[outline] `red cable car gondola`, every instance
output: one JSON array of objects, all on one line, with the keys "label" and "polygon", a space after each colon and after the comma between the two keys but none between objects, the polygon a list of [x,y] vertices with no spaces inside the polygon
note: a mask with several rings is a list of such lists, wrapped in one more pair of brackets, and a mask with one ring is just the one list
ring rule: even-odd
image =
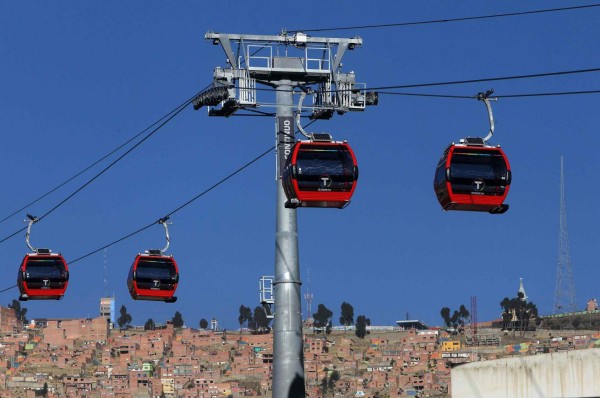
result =
[{"label": "red cable car gondola", "polygon": [[508,210],[509,205],[504,203],[509,191],[511,180],[511,171],[507,156],[499,146],[491,146],[486,143],[494,132],[494,123],[492,111],[488,98],[494,91],[490,90],[485,93],[481,93],[476,97],[485,103],[488,112],[490,127],[488,135],[484,138],[466,138],[461,140],[460,144],[452,144],[448,146],[438,163],[434,179],[434,188],[438,201],[444,210],[484,211],[494,214],[502,214]]},{"label": "red cable car gondola", "polygon": [[358,167],[354,153],[348,143],[332,141],[328,134],[312,134],[313,140],[309,141],[297,141],[291,151],[283,171],[282,181],[284,190],[287,197],[286,207],[292,208],[301,207],[342,208],[348,205],[356,187],[358,176]]},{"label": "red cable car gondola", "polygon": [[485,146],[482,143],[478,145],[471,144],[451,144],[446,150],[440,160],[437,167],[434,180],[434,188],[439,202],[444,210],[486,211],[496,215],[506,212],[509,206],[503,203],[508,194],[511,181],[511,173],[508,160],[501,148]]},{"label": "red cable car gondola", "polygon": [[170,241],[166,218],[158,221],[164,226],[167,240],[167,246],[162,250],[149,250],[143,253],[137,255],[128,273],[127,284],[131,297],[135,300],[144,300],[161,301],[172,303],[178,299],[174,296],[179,280],[179,273],[177,264],[172,256],[165,255],[164,253],[169,247]]},{"label": "red cable car gondola", "polygon": [[149,300],[171,302],[175,302],[177,298],[173,296],[178,286],[179,277],[177,264],[172,256],[166,256],[158,251],[150,250],[146,253],[137,255],[130,269],[127,282],[128,288],[132,298],[135,300]]},{"label": "red cable car gondola", "polygon": [[46,249],[38,249],[36,253],[30,253],[26,254],[19,269],[17,280],[20,293],[19,300],[23,301],[32,300],[58,300],[62,299],[68,286],[69,274],[67,265],[63,257],[59,254],[55,254]]},{"label": "red cable car gondola", "polygon": [[32,247],[29,242],[30,233],[32,224],[38,221],[39,219],[28,214],[30,220],[26,235],[26,243],[33,252],[26,254],[19,268],[17,279],[17,284],[20,293],[19,300],[23,301],[32,300],[59,300],[63,298],[68,285],[69,275],[68,266],[61,254],[54,254],[48,249],[37,249]]}]

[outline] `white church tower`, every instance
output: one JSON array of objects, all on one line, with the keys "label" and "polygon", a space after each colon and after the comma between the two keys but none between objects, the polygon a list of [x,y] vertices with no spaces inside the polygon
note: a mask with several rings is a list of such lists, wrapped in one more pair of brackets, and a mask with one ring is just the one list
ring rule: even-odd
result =
[{"label": "white church tower", "polygon": [[520,278],[520,284],[518,292],[523,294],[523,298],[522,300],[526,302],[528,298],[528,297],[525,291],[523,284],[523,280],[524,279]]}]

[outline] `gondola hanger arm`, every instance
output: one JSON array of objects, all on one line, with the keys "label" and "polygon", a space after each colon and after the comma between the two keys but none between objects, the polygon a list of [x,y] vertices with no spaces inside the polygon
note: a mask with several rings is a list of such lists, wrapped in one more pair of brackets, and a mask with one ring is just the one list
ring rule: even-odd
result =
[{"label": "gondola hanger arm", "polygon": [[30,244],[30,240],[31,226],[35,223],[39,221],[39,218],[30,214],[27,214],[27,218],[30,220],[24,220],[24,222],[28,222],[29,223],[27,228],[26,237],[26,243],[29,248],[32,252],[37,253],[37,248],[35,248]]},{"label": "gondola hanger arm", "polygon": [[492,100],[497,102],[497,98],[490,98],[491,94],[495,91],[491,89],[483,93],[478,93],[476,98],[481,101],[483,101],[487,109],[490,126],[489,132],[483,140],[485,144],[492,136],[494,132],[495,127],[492,109],[490,102]]},{"label": "gondola hanger arm", "polygon": [[296,117],[296,122],[298,129],[302,135],[304,135],[306,138],[311,139],[310,133],[306,133],[301,124],[301,117],[302,107],[303,101],[306,96],[308,89],[301,87],[301,95],[298,103],[298,107]]},{"label": "gondola hanger arm", "polygon": [[166,237],[166,246],[160,251],[163,255],[168,249],[170,245],[170,238],[168,228],[168,224],[173,224],[171,223],[167,223],[168,218],[169,220],[169,215],[158,220],[157,219],[157,223],[161,224],[164,228]]}]

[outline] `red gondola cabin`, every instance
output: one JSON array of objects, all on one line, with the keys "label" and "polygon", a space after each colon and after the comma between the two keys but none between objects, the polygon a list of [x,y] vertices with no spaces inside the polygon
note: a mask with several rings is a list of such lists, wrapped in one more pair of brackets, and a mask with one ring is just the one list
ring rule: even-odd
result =
[{"label": "red gondola cabin", "polygon": [[144,300],[163,301],[171,303],[175,302],[178,298],[174,296],[179,280],[179,276],[177,264],[172,256],[162,255],[160,250],[151,250],[146,254],[138,254],[135,259],[129,271],[127,282],[129,292],[134,300]]},{"label": "red gondola cabin", "polygon": [[342,208],[348,205],[355,190],[358,177],[358,168],[354,153],[349,145],[345,142],[329,141],[325,142],[311,141],[297,141],[291,151],[284,168],[282,179],[284,190],[288,200],[285,206],[290,208],[303,207]]},{"label": "red gondola cabin", "polygon": [[68,286],[69,274],[67,265],[61,254],[54,254],[46,249],[38,249],[36,253],[30,253],[26,254],[19,269],[17,280],[17,284],[20,292],[19,300],[23,301],[32,300],[58,300],[62,299]]},{"label": "red gondola cabin", "polygon": [[506,212],[509,206],[503,203],[508,194],[511,181],[511,171],[507,157],[500,147],[485,146],[482,139],[465,139],[466,143],[462,144],[451,144],[445,151],[438,164],[434,179],[434,189],[440,204],[444,210],[483,211],[498,214]]}]

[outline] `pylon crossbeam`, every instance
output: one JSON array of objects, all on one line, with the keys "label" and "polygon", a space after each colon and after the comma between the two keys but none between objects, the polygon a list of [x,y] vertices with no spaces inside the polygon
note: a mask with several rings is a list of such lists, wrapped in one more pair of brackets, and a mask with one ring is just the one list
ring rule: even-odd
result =
[{"label": "pylon crossbeam", "polygon": [[364,111],[366,105],[370,105],[367,100],[366,84],[356,83],[354,73],[341,73],[341,60],[347,50],[351,50],[362,45],[362,38],[331,38],[311,37],[303,33],[272,35],[258,35],[230,34],[209,32],[204,36],[216,45],[221,44],[227,57],[228,68],[215,68],[214,84],[226,86],[229,90],[229,97],[216,107],[209,111],[210,116],[228,116],[240,109],[263,106],[274,106],[267,103],[259,104],[256,91],[256,84],[263,84],[275,87],[280,79],[289,79],[297,86],[309,87],[315,85],[319,85],[310,91],[316,106],[312,111],[311,118],[329,119],[335,111],[340,114],[350,111]]}]

